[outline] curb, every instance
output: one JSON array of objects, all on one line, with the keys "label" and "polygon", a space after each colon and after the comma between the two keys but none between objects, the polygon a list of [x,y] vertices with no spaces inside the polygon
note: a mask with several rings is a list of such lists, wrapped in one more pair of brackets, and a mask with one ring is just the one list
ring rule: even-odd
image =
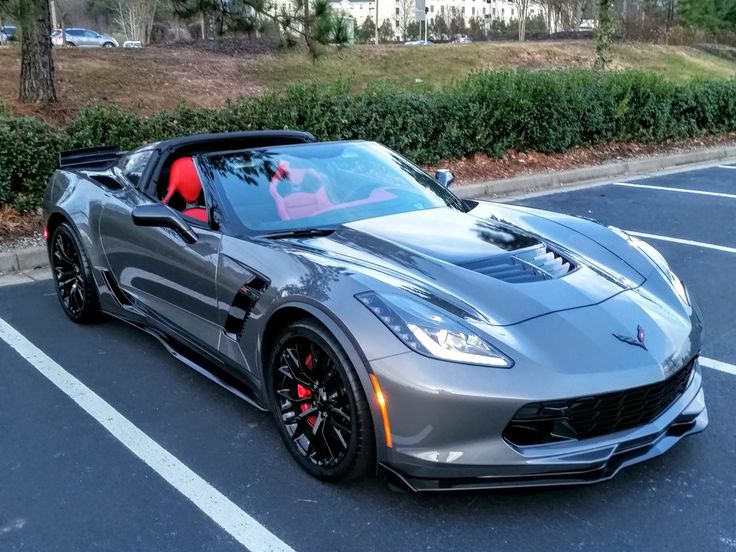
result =
[{"label": "curb", "polygon": [[[624,161],[549,173],[543,173],[459,186],[453,189],[456,195],[464,199],[474,199],[490,196],[494,197],[542,191],[579,185],[623,177],[629,178],[686,166],[736,159],[736,145],[691,151],[685,153]],[[41,246],[0,253],[0,274],[8,274],[49,267],[46,248]]]},{"label": "curb", "polygon": [[726,146],[670,155],[624,161],[549,173],[535,174],[460,186],[453,189],[454,193],[464,199],[475,199],[488,196],[499,196],[542,191],[622,177],[630,178],[674,168],[711,162],[718,162],[730,159],[736,159],[736,146]]},{"label": "curb", "polygon": [[31,247],[12,251],[4,253],[0,253],[0,274],[8,274],[49,267],[49,262],[46,247],[40,246],[38,247]]}]

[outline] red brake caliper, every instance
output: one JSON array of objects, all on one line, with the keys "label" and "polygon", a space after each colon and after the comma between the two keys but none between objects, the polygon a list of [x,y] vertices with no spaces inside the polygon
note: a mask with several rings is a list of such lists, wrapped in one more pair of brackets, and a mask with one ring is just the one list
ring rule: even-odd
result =
[{"label": "red brake caliper", "polygon": [[[305,398],[311,397],[312,394],[310,390],[298,383],[297,388],[297,394],[300,399]],[[305,361],[306,368],[312,371],[313,365],[313,359],[310,352]],[[312,402],[303,402],[300,406],[302,412],[306,411],[312,407]],[[307,422],[313,427],[316,422],[316,417],[317,416],[313,415],[307,418]]]}]

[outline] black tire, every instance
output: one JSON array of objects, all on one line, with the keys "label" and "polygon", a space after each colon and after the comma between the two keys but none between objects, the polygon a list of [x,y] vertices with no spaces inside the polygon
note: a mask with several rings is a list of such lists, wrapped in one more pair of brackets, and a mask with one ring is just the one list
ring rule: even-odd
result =
[{"label": "black tire", "polygon": [[111,42],[105,42],[103,45],[104,48],[113,48],[114,46],[115,45]]},{"label": "black tire", "polygon": [[339,481],[353,479],[364,475],[375,468],[375,441],[370,409],[357,374],[349,359],[337,340],[322,324],[311,318],[292,323],[281,333],[271,352],[267,375],[267,387],[272,411],[282,438],[288,450],[303,469],[316,478],[326,481]]},{"label": "black tire", "polygon": [[77,323],[86,324],[95,322],[100,319],[100,308],[98,292],[92,274],[92,268],[88,257],[76,233],[68,223],[62,223],[54,231],[49,246],[50,258],[53,277],[56,288],[57,296],[64,311],[70,319]]},{"label": "black tire", "polygon": [[76,44],[72,42],[67,41],[66,44],[66,46],[71,47],[76,47]]}]

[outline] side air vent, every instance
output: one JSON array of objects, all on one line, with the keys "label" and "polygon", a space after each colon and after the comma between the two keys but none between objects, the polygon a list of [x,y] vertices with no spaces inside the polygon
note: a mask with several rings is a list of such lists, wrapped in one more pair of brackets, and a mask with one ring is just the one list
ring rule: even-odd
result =
[{"label": "side air vent", "polygon": [[128,296],[119,286],[113,275],[106,269],[99,269],[102,277],[113,298],[118,305],[122,307],[128,307],[132,306],[132,302]]},{"label": "side air vent", "polygon": [[241,286],[237,293],[230,307],[228,315],[224,327],[224,334],[228,337],[234,340],[239,340],[241,336],[252,310],[268,286],[268,282],[262,277],[255,275],[251,280]]},{"label": "side air vent", "polygon": [[90,177],[104,187],[109,190],[119,190],[123,188],[123,187],[116,179],[106,175],[100,174],[91,174]]},{"label": "side air vent", "polygon": [[463,267],[509,283],[526,283],[560,278],[573,271],[576,267],[573,262],[544,244],[538,244],[533,246],[521,249],[509,254],[501,255],[462,265]]}]

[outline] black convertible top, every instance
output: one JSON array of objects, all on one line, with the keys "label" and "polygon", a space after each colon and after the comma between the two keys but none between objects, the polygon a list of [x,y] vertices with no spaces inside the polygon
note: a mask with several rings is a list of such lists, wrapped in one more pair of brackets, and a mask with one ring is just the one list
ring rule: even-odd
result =
[{"label": "black convertible top", "polygon": [[[153,148],[167,155],[174,152],[184,155],[206,151],[228,150],[291,144],[316,142],[315,138],[311,133],[298,131],[284,130],[262,130],[258,131],[244,131],[198,134],[179,137],[143,146],[139,149]],[[71,150],[59,153],[59,169],[102,169],[110,165],[127,152],[121,150],[115,146],[101,146],[95,147]]]}]

